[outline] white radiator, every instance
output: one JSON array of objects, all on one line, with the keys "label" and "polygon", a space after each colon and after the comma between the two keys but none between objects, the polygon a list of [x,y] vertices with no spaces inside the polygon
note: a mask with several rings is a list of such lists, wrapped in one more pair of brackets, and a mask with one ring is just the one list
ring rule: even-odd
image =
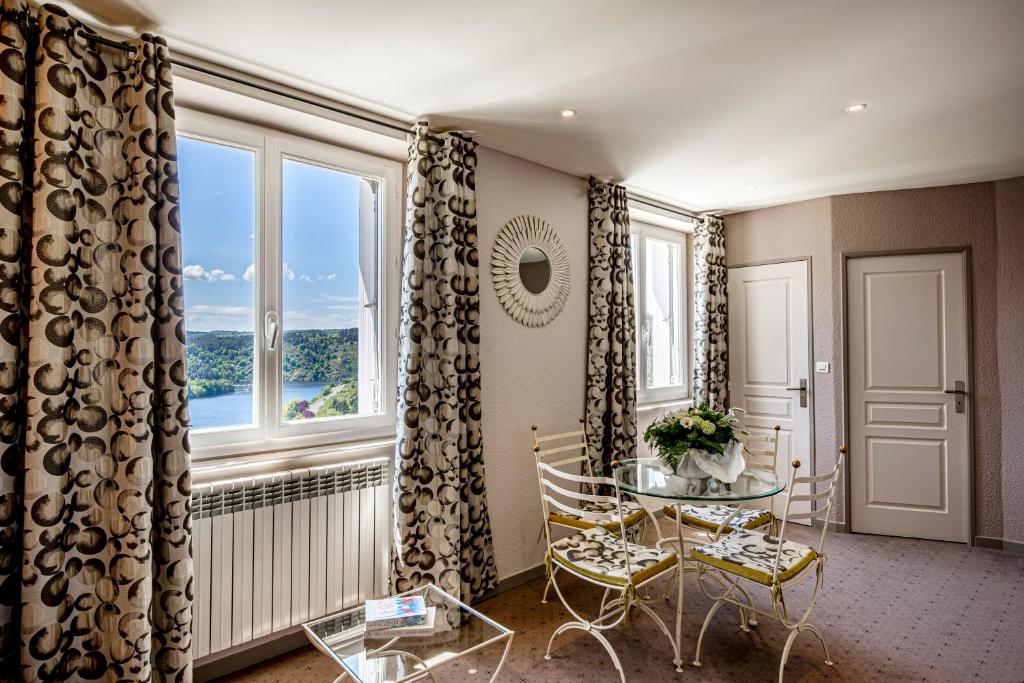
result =
[{"label": "white radiator", "polygon": [[195,596],[193,611],[193,656],[203,657],[386,593],[389,568],[390,507],[389,460],[379,459],[194,486],[192,495]]}]

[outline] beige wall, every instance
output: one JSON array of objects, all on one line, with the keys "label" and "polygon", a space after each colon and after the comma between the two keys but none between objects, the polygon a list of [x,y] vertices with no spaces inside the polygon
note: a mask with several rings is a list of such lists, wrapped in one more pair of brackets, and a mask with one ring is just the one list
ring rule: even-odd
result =
[{"label": "beige wall", "polygon": [[1003,538],[1024,543],[1024,312],[1024,198],[1024,177],[994,183],[998,245],[997,351],[1001,398],[1002,496]]},{"label": "beige wall", "polygon": [[[537,543],[542,521],[536,476],[531,453],[531,422],[547,433],[574,429],[582,415],[585,377],[585,353],[588,318],[587,284],[588,280],[587,199],[585,183],[582,179],[481,147],[476,178],[477,186],[481,289],[481,350],[483,433],[487,493],[499,576],[503,579],[543,563],[543,543]],[[554,226],[569,253],[571,289],[563,311],[549,326],[527,329],[506,314],[495,296],[490,271],[491,253],[497,233],[508,220],[519,214],[534,214]]]},{"label": "beige wall", "polygon": [[[975,471],[976,534],[1015,541],[1024,540],[1021,489],[1024,478],[1019,435],[1012,444],[1002,444],[1004,434],[1002,396],[1019,388],[1022,361],[1019,344],[1023,313],[1018,299],[1007,298],[1019,273],[1024,195],[1021,179],[998,184],[988,183],[838,196],[727,216],[727,261],[732,264],[811,255],[813,267],[813,325],[815,360],[832,362],[831,375],[815,375],[815,400],[816,460],[821,468],[830,463],[842,432],[843,373],[841,254],[853,252],[971,246],[973,267]],[[997,230],[997,194],[1001,199],[999,213],[1003,225]],[[997,353],[996,339],[1003,340],[1003,348]]]}]

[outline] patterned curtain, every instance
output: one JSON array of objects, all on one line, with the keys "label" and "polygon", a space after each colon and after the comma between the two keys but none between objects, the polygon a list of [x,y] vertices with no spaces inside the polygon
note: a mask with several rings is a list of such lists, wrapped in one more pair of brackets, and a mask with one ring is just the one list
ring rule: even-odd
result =
[{"label": "patterned curtain", "polygon": [[479,288],[475,186],[476,142],[460,133],[433,133],[421,123],[411,137],[399,345],[398,438],[395,466],[395,548],[392,571],[392,589],[402,591],[430,583],[463,600],[473,600],[496,585],[497,579],[486,499],[481,426],[481,383],[479,345]]},{"label": "patterned curtain", "polygon": [[92,31],[53,6],[31,9],[26,0],[2,0],[0,14],[0,412],[0,677],[28,680],[190,680],[192,569],[190,553],[190,487],[177,179],[170,67],[165,42],[153,36],[131,41],[132,51],[98,47],[82,37]]},{"label": "patterned curtain", "polygon": [[636,324],[634,303],[630,232],[626,190],[621,186],[603,183],[591,178],[589,182],[589,335],[585,415],[590,454],[595,475],[601,476],[612,459],[633,458],[636,454]]},{"label": "patterned curtain", "polygon": [[696,403],[707,402],[712,408],[721,410],[727,407],[727,382],[728,360],[727,337],[727,272],[725,264],[725,227],[722,219],[704,215],[695,228],[694,239],[694,255],[695,271],[694,294],[695,303],[693,396]]}]

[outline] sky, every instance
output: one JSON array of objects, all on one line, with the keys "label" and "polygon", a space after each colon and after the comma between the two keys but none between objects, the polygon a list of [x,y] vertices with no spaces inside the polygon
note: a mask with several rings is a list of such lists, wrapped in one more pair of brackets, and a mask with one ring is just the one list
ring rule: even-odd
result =
[{"label": "sky", "polygon": [[[255,264],[256,227],[255,218],[256,156],[254,152],[179,136],[178,154],[187,330],[254,330],[254,284],[261,276]],[[358,209],[359,177],[286,158],[282,168],[283,322],[284,329],[341,328],[356,326],[358,310]]]}]

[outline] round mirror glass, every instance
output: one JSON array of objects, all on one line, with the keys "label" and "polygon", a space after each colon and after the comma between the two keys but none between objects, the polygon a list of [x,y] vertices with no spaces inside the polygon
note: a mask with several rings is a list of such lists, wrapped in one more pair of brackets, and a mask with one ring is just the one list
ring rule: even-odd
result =
[{"label": "round mirror glass", "polygon": [[527,290],[534,294],[541,294],[547,287],[551,277],[551,266],[547,255],[541,250],[535,247],[528,247],[520,254],[519,267],[519,274],[522,283]]}]

